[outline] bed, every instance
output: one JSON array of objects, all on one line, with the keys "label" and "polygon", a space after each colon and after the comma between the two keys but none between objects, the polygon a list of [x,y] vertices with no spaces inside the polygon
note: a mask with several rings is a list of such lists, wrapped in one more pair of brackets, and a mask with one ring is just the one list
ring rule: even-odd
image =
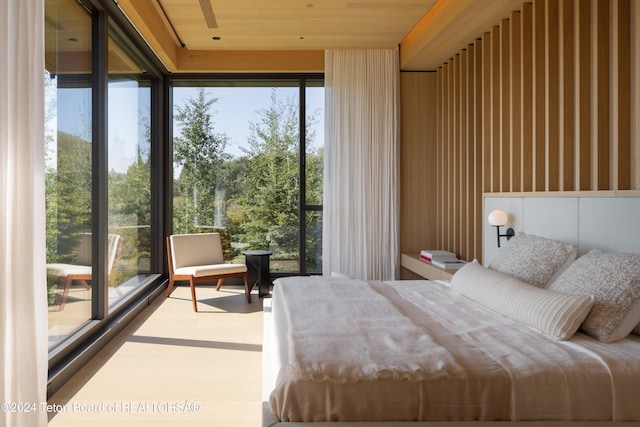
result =
[{"label": "bed", "polygon": [[[263,426],[352,425],[390,426],[519,425],[640,425],[640,265],[640,255],[593,250],[581,255],[577,245],[520,232],[492,261],[491,269],[473,262],[462,268],[450,282],[417,280],[403,281],[364,281],[342,277],[307,277],[281,278],[275,282],[272,300],[265,300],[265,338],[263,348]],[[533,254],[548,261],[527,264],[522,261]]]}]

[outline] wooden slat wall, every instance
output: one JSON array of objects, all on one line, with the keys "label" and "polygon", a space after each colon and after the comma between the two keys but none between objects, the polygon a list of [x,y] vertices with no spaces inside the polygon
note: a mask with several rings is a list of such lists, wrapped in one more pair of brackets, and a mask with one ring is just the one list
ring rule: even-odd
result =
[{"label": "wooden slat wall", "polygon": [[465,259],[481,258],[482,217],[482,193],[589,191],[612,190],[640,190],[640,139],[638,128],[640,102],[637,75],[640,71],[638,21],[640,7],[635,0],[537,0],[526,4],[487,32],[471,46],[456,54],[438,69],[433,97],[437,103],[436,121],[437,139],[434,143],[437,194],[433,198],[437,221],[434,233],[437,247],[453,251]]}]

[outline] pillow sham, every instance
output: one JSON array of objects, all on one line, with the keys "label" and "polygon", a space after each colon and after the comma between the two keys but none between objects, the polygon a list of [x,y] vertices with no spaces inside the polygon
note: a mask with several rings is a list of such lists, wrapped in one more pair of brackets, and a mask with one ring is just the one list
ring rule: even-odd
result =
[{"label": "pillow sham", "polygon": [[593,294],[595,298],[593,307],[581,327],[586,333],[603,342],[612,342],[626,337],[640,322],[640,254],[614,253],[606,253],[595,249],[577,259],[548,289],[579,295]]},{"label": "pillow sham", "polygon": [[577,246],[560,241],[523,233],[519,233],[508,241],[504,247],[498,251],[496,256],[489,266],[489,268],[541,288],[547,287],[558,275],[564,269],[575,260],[577,253]]},{"label": "pillow sham", "polygon": [[560,293],[532,286],[517,279],[484,267],[474,260],[458,270],[451,279],[451,287],[458,292],[505,316],[530,327],[556,340],[567,340],[573,336],[587,315],[593,303],[593,296],[572,295]]}]

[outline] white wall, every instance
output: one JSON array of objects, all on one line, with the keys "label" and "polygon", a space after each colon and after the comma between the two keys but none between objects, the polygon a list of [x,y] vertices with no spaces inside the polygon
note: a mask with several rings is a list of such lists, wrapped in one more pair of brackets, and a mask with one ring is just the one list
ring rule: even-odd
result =
[{"label": "white wall", "polygon": [[[594,248],[616,252],[629,252],[640,253],[640,197],[493,197],[487,196],[484,200],[484,234],[483,253],[484,265],[489,265],[498,251],[495,227],[490,226],[486,220],[489,213],[496,209],[504,210],[508,217],[508,224],[500,229],[502,235],[510,227],[517,231],[560,240],[577,245],[579,249],[579,256]],[[501,241],[502,246],[508,241],[503,237]]]}]

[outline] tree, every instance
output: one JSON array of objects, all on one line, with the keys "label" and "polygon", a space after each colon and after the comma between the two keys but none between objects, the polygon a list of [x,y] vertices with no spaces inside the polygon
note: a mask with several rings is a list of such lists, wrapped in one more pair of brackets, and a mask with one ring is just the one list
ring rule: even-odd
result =
[{"label": "tree", "polygon": [[212,105],[217,102],[217,98],[207,98],[204,88],[199,88],[194,98],[189,98],[183,106],[177,106],[175,118],[180,132],[174,139],[174,170],[180,175],[174,183],[174,233],[190,233],[195,231],[199,225],[213,225],[215,220],[216,206],[216,179],[223,162],[230,157],[224,151],[229,139],[224,133],[215,133],[210,110]]},{"label": "tree", "polygon": [[[56,218],[58,262],[74,262],[80,234],[91,232],[92,212],[91,188],[92,182],[91,143],[69,134],[62,132],[57,133],[57,167],[54,178],[50,175],[51,179],[55,179],[55,183],[51,183],[47,190],[51,191],[55,189],[55,196],[51,198],[50,202],[56,203]],[[53,210],[53,205],[48,208]]]},{"label": "tree", "polygon": [[[249,165],[244,175],[245,203],[246,216],[241,227],[244,232],[244,240],[258,246],[275,245],[278,250],[274,257],[298,257],[300,177],[299,164],[300,143],[298,109],[297,103],[289,97],[284,101],[278,100],[275,88],[271,95],[271,106],[259,111],[262,117],[259,123],[250,123],[249,147],[246,151]],[[307,119],[307,130],[313,122],[314,117]]]},{"label": "tree", "polygon": [[137,153],[137,161],[129,166],[124,174],[113,171],[109,172],[109,228],[116,230],[121,235],[122,249],[118,274],[112,281],[116,284],[122,283],[138,274],[140,258],[151,258],[151,172],[149,156],[140,146]]}]

